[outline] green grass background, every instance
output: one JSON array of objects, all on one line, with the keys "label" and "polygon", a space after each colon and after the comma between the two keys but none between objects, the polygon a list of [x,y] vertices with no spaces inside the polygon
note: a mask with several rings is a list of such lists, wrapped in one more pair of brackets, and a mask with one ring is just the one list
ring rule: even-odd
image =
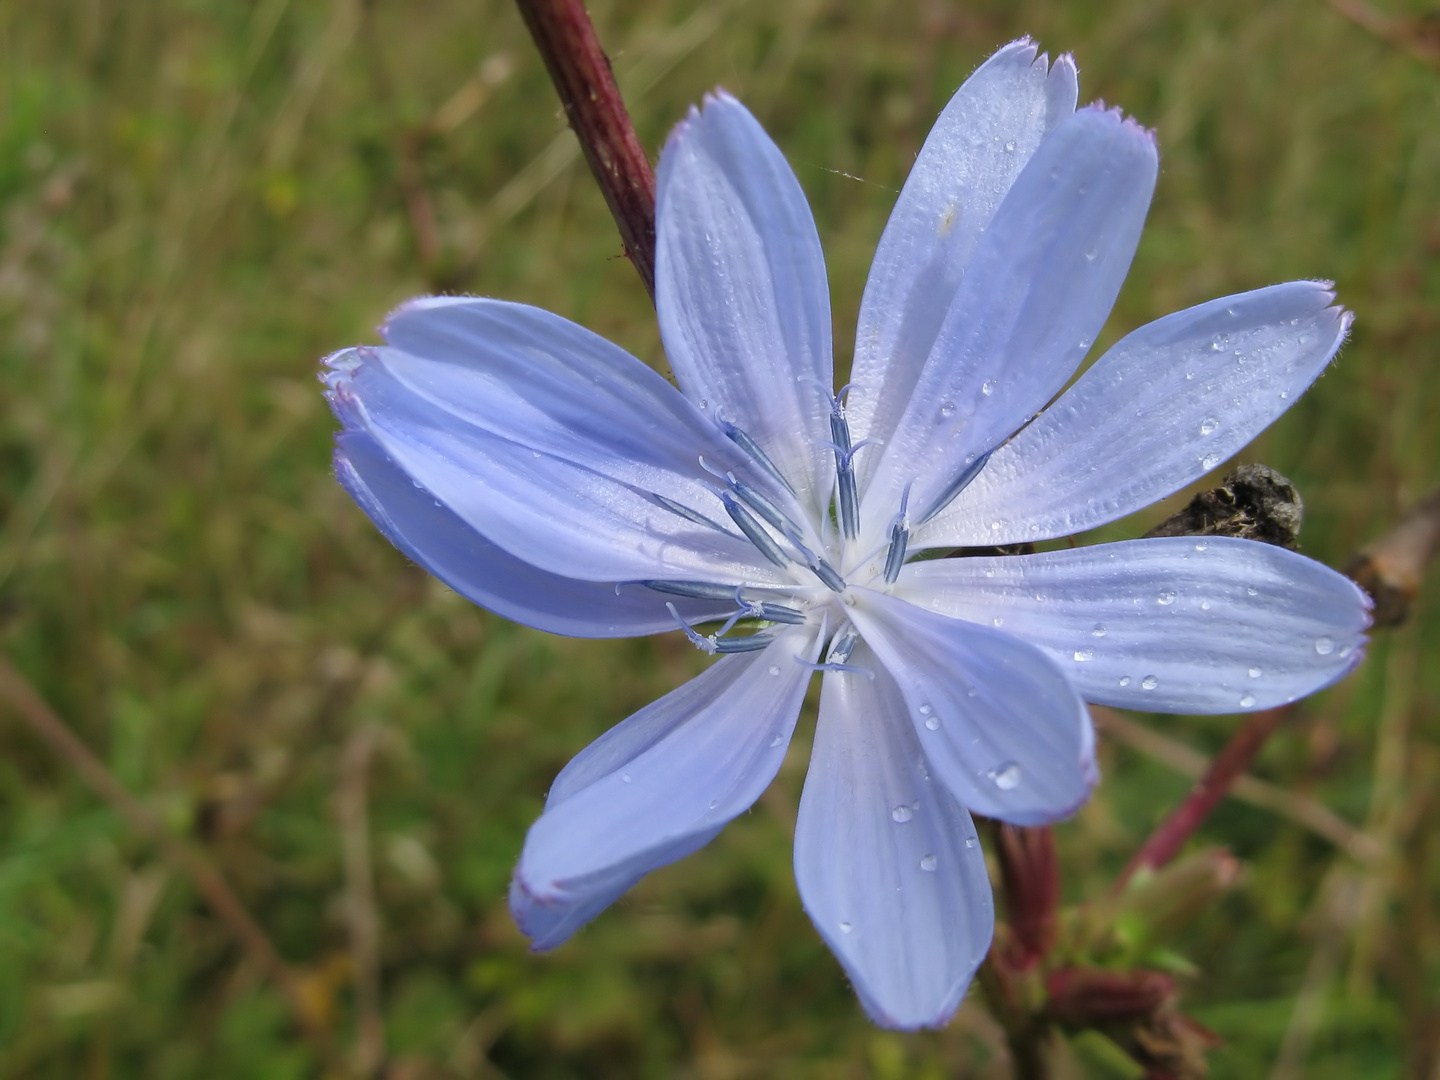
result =
[{"label": "green grass background", "polygon": [[[135,793],[214,857],[286,958],[300,968],[342,1054],[353,1045],[357,1011],[338,800],[343,749],[362,732],[376,744],[367,794],[389,1077],[1004,1077],[1008,1069],[994,1027],[973,1000],[946,1031],[904,1036],[871,1027],[798,906],[788,860],[811,714],[773,790],[706,850],[652,877],[554,955],[531,957],[503,905],[510,870],[552,775],[592,737],[703,666],[680,636],[606,644],[547,637],[480,612],[406,563],[348,501],[329,475],[330,420],[314,377],[320,355],[359,340],[402,298],[439,289],[525,300],[565,314],[663,365],[654,320],[514,9],[500,0],[256,0],[15,0],[0,5],[0,647]],[[828,258],[843,367],[869,257],[911,158],[948,93],[997,45],[1026,33],[1079,59],[1083,98],[1117,103],[1158,132],[1163,164],[1149,226],[1105,339],[1192,302],[1298,277],[1332,277],[1358,322],[1326,377],[1240,460],[1262,460],[1294,478],[1307,500],[1306,553],[1336,566],[1440,480],[1440,72],[1314,0],[922,0],[894,5],[871,0],[598,0],[593,11],[648,149],[714,84],[738,93],[778,140],[811,198]],[[1386,854],[1366,867],[1285,818],[1232,800],[1215,813],[1195,845],[1227,845],[1246,862],[1241,883],[1163,941],[1197,967],[1182,983],[1186,1008],[1226,1040],[1212,1056],[1215,1077],[1435,1077],[1440,1049],[1440,855],[1434,833],[1440,784],[1440,608],[1432,588],[1405,629],[1381,634],[1355,677],[1306,703],[1255,770],[1370,830]],[[324,1070],[279,997],[190,888],[13,715],[0,706],[0,1075],[7,1077],[309,1077]],[[1105,742],[1100,794],[1059,832],[1068,900],[1094,897],[1189,783],[1148,756]],[[1139,718],[1206,753],[1222,744],[1235,718]],[[1135,536],[1167,512],[1160,506],[1106,532]],[[434,245],[415,227],[422,198],[434,219]]]}]

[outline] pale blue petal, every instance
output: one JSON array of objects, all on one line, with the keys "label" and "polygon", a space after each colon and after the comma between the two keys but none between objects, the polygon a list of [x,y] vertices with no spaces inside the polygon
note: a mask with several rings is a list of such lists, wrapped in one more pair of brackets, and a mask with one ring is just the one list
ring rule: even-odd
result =
[{"label": "pale blue petal", "polygon": [[908,405],[864,494],[862,525],[872,543],[882,540],[905,486],[913,482],[910,509],[923,519],[973,462],[1005,441],[1065,385],[1102,327],[1131,262],[1153,190],[1158,160],[1152,134],[1114,112],[1085,107],[1059,123],[1043,142],[1011,188],[967,264],[966,273]]},{"label": "pale blue petal", "polygon": [[638,359],[585,328],[542,309],[490,299],[434,297],[412,301],[391,314],[381,330],[393,349],[376,350],[379,359],[404,386],[454,415],[460,421],[639,488],[649,490],[706,513],[721,514],[712,471],[734,471],[779,503],[786,495],[681,392]]},{"label": "pale blue petal", "polygon": [[1093,730],[1085,705],[1052,657],[1007,632],[934,613],[889,595],[856,588],[857,604],[849,610],[852,620],[897,684],[932,772],[970,811],[1018,825],[1040,825],[1066,816],[1081,806],[1097,779]]},{"label": "pale blue petal", "polygon": [[974,483],[941,515],[911,541],[914,548],[1007,544],[1073,534],[1114,520],[1178,491],[1235,454],[1294,402],[1324,370],[1345,338],[1351,317],[1335,305],[1328,284],[1301,281],[1220,299],[1164,317],[1131,333],[1109,350],[1048,410],[997,452]]},{"label": "pale blue petal", "polygon": [[820,641],[816,626],[787,629],[763,652],[725,657],[693,681],[635,714],[586,750],[560,774],[545,810],[527,836],[510,894],[513,915],[538,949],[554,947],[649,872],[704,845],[729,821],[749,808],[773,779],[784,757],[809,682],[810,670],[796,660],[815,661]]},{"label": "pale blue petal", "polygon": [[979,557],[915,562],[903,569],[894,591],[914,603],[960,619],[999,626],[1049,653],[1087,700],[1125,708],[1184,713],[1232,713],[1279,706],[1314,692],[1344,676],[1362,658],[1370,602],[1353,582],[1315,561],[1271,545],[1230,538],[1169,537],[1009,557]]},{"label": "pale blue petal", "polygon": [[815,520],[830,498],[829,397],[832,387],[831,324],[827,281],[819,240],[805,196],[782,154],[748,111],[736,100],[718,91],[676,128],[662,153],[657,176],[656,298],[660,329],[666,352],[680,386],[691,399],[718,420],[734,423],[750,435],[788,478]]},{"label": "pale blue petal", "polygon": [[[1048,131],[1074,111],[1078,90],[1073,60],[1063,55],[1051,68],[1032,42],[1025,38],[997,50],[956,92],[932,128],[895,205],[875,255],[861,304],[851,380],[855,385],[847,409],[856,441],[866,438],[889,440],[906,406],[978,242],[1007,192]],[[864,478],[878,457],[861,454],[856,465]]]},{"label": "pale blue petal", "polygon": [[991,888],[973,822],[942,782],[932,780],[900,691],[873,653],[862,642],[850,662],[871,669],[875,679],[852,673],[825,674],[811,762],[801,799],[795,834],[795,873],[803,905],[826,942],[840,960],[869,1016],[879,1025],[902,1029],[942,1026],[956,1010],[992,939],[994,915]]},{"label": "pale blue petal", "polygon": [[[367,433],[390,459],[470,526],[515,557],[556,575],[594,581],[681,578],[733,584],[778,581],[774,568],[737,532],[712,528],[675,513],[642,491],[571,460],[535,449],[479,427],[446,403],[416,392],[393,372],[397,352],[387,349],[359,349],[331,358],[330,398],[345,427]],[[656,468],[648,472],[649,490],[680,491],[688,478]]]},{"label": "pale blue petal", "polygon": [[387,538],[411,559],[465,597],[511,620],[553,633],[585,637],[639,636],[675,628],[675,622],[665,603],[673,602],[682,616],[692,623],[727,615],[734,605],[667,595],[638,586],[576,580],[545,572],[509,554],[475,531],[393,464],[369,437],[359,432],[342,432],[337,435],[336,474],[341,483]]}]

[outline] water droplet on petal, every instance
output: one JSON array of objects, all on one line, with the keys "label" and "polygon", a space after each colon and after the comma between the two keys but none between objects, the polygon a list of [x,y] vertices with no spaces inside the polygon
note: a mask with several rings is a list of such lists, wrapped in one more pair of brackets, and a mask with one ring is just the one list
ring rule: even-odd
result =
[{"label": "water droplet on petal", "polygon": [[997,384],[996,380],[992,379],[987,379],[982,384],[981,391],[983,395],[988,396],[992,394],[996,388]]},{"label": "water droplet on petal", "polygon": [[1092,628],[1091,635],[1094,637],[1104,637],[1108,632],[1107,627],[1103,624],[1097,624]]},{"label": "water droplet on petal", "polygon": [[1123,687],[1127,687],[1131,684],[1132,680],[1130,676],[1122,676],[1119,680],[1119,686]]},{"label": "water droplet on petal", "polygon": [[918,708],[918,712],[922,715],[930,715],[933,711],[932,706],[928,703],[922,703]]},{"label": "water droplet on petal", "polygon": [[1216,467],[1222,459],[1220,454],[1211,452],[1198,459],[1203,470],[1210,470]]},{"label": "water droplet on petal", "polygon": [[1315,641],[1315,650],[1319,655],[1324,656],[1330,655],[1334,651],[1335,645],[1333,639],[1327,636],[1322,636]]},{"label": "water droplet on petal", "polygon": [[997,628],[1003,627],[1004,623],[1004,619],[1000,617],[996,617],[992,619],[992,625]]},{"label": "water droplet on petal", "polygon": [[1249,708],[1255,705],[1257,699],[1254,694],[1246,693],[1240,698],[1239,705],[1244,708]]},{"label": "water droplet on petal", "polygon": [[1200,603],[1200,608],[1206,611],[1210,610],[1211,604],[1209,600],[1202,600]]},{"label": "water droplet on petal", "polygon": [[912,819],[913,813],[910,807],[902,804],[897,806],[892,810],[891,815],[892,819],[897,823],[906,823]]},{"label": "water droplet on petal", "polygon": [[1087,662],[1094,659],[1095,653],[1095,649],[1083,649],[1074,651],[1073,656],[1074,661],[1079,662]]},{"label": "water droplet on petal", "polygon": [[926,854],[920,860],[919,865],[921,870],[927,872],[935,872],[938,861],[934,854]]},{"label": "water droplet on petal", "polygon": [[769,748],[779,748],[785,744],[785,740],[783,736],[777,735],[769,744]]},{"label": "water droplet on petal", "polygon": [[932,716],[925,720],[925,726],[928,730],[935,731],[939,729],[941,725],[940,718]]},{"label": "water droplet on petal", "polygon": [[1015,789],[1020,784],[1022,771],[1018,763],[1008,762],[997,769],[991,775],[996,787],[1003,791],[1009,791]]},{"label": "water droplet on petal", "polygon": [[965,839],[965,848],[972,849],[977,846],[978,841],[976,837],[970,836]]},{"label": "water droplet on petal", "polygon": [[1158,685],[1158,679],[1152,675],[1148,675],[1142,679],[1141,684],[1142,689],[1149,691],[1155,689]]},{"label": "water droplet on petal", "polygon": [[1007,153],[1013,153],[1016,149],[1017,145],[1015,141],[1008,141],[1004,144],[1004,148]]},{"label": "water droplet on petal", "polygon": [[1222,351],[1223,347],[1222,343],[1218,337],[1210,342],[1210,350],[1214,352],[1218,352]]},{"label": "water droplet on petal", "polygon": [[622,773],[621,781],[628,784],[632,782],[632,778],[630,774],[626,773]]},{"label": "water droplet on petal", "polygon": [[1219,421],[1214,418],[1207,418],[1200,424],[1199,433],[1203,436],[1208,436],[1218,429],[1219,425]]},{"label": "water droplet on petal", "polygon": [[1246,592],[1247,590],[1247,595],[1252,596],[1252,597],[1258,595],[1258,590],[1252,586],[1248,586]]},{"label": "water droplet on petal", "polygon": [[1085,259],[1088,261],[1093,261],[1097,258],[1098,251],[1096,248],[1092,248],[1084,252]]},{"label": "water droplet on petal", "polygon": [[852,932],[854,926],[849,922],[843,921],[838,924],[840,931],[844,934],[848,934]]},{"label": "water droplet on petal", "polygon": [[1169,606],[1175,602],[1177,595],[1175,591],[1166,589],[1160,592],[1157,597],[1157,603],[1163,606]]},{"label": "water droplet on petal", "polygon": [[1208,542],[1202,540],[1197,542],[1194,547],[1197,552],[1205,552],[1208,548]]},{"label": "water droplet on petal", "polygon": [[779,665],[770,665],[768,668],[768,674],[772,676],[779,676],[781,672]]},{"label": "water droplet on petal", "polygon": [[1186,381],[1193,380],[1195,373],[1196,372],[1190,371],[1185,374]]},{"label": "water droplet on petal", "polygon": [[993,520],[990,525],[991,531],[1000,531],[1002,523],[998,520]]},{"label": "water droplet on petal", "polygon": [[940,415],[947,418],[953,416],[955,412],[955,404],[951,401],[946,401],[941,406],[940,411]]}]

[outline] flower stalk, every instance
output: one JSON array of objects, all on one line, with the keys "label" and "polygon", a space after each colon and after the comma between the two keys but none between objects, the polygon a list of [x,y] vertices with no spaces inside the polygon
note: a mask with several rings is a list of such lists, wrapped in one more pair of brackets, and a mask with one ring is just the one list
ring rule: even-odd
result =
[{"label": "flower stalk", "polygon": [[655,175],[632,124],[606,56],[582,0],[517,0],[517,5],[561,99],[567,117],[620,232],[624,250],[653,301],[655,290]]}]

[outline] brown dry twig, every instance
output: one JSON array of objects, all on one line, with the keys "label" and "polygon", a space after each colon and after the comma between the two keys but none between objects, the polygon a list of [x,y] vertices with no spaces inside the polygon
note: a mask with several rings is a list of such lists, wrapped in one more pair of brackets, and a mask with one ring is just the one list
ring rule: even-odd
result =
[{"label": "brown dry twig", "polygon": [[1329,0],[1330,5],[1338,14],[1360,26],[1379,38],[1407,52],[1416,58],[1433,66],[1440,67],[1440,17],[1430,14],[1412,18],[1401,18],[1388,16],[1376,10],[1363,0]]},{"label": "brown dry twig", "polygon": [[1404,622],[1430,562],[1440,553],[1440,489],[1419,503],[1390,531],[1360,550],[1343,571],[1359,584],[1374,600],[1373,618],[1375,627],[1390,627]]}]

